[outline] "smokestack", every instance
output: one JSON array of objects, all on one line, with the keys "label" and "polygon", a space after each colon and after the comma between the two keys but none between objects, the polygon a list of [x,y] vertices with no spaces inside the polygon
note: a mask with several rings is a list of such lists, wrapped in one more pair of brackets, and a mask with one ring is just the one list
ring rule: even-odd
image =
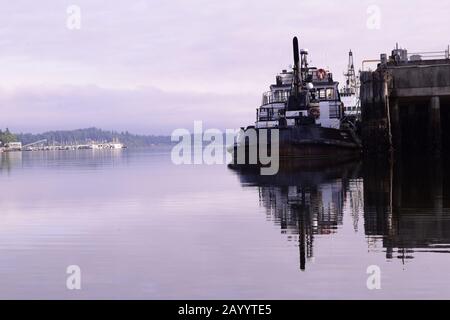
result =
[{"label": "smokestack", "polygon": [[294,37],[293,40],[293,45],[294,65],[294,93],[297,98],[299,91],[300,80],[299,77],[299,52],[298,41],[297,37]]},{"label": "smokestack", "polygon": [[297,37],[294,37],[293,40],[293,45],[294,63],[298,70],[299,58],[299,52],[298,41]]}]

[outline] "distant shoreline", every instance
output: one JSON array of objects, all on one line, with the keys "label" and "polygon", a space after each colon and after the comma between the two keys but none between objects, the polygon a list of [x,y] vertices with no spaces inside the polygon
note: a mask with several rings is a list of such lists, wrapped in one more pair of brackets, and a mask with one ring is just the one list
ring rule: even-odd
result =
[{"label": "distant shoreline", "polygon": [[143,135],[133,134],[127,131],[118,132],[99,129],[99,128],[92,127],[82,129],[49,131],[37,134],[25,133],[17,133],[13,134],[17,140],[16,141],[21,142],[24,146],[39,141],[45,141],[49,145],[62,145],[98,143],[108,143],[114,141],[120,142],[128,148],[144,148],[160,146],[169,146],[173,144],[170,136],[160,135]]}]

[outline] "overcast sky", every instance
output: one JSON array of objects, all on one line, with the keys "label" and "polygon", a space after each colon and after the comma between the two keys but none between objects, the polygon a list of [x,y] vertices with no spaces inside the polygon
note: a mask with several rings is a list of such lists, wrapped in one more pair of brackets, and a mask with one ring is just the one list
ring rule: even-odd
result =
[{"label": "overcast sky", "polygon": [[[444,50],[450,42],[449,1],[404,1],[266,0],[249,1],[241,0],[130,0],[126,1],[98,0],[18,0],[12,1],[0,0],[0,128],[9,127],[12,131],[37,132],[52,129],[71,129],[95,126],[106,129],[125,130],[138,133],[170,134],[173,129],[181,127],[192,129],[194,120],[204,120],[205,126],[223,129],[239,127],[253,123],[262,92],[267,90],[276,73],[292,64],[291,42],[294,35],[299,35],[300,46],[309,49],[311,62],[317,67],[329,67],[339,81],[346,68],[348,50],[353,49],[358,70],[363,59],[378,58],[381,52],[390,52],[396,42],[412,51]],[[81,9],[80,29],[68,29],[67,21],[75,16],[66,11],[71,4]]]}]

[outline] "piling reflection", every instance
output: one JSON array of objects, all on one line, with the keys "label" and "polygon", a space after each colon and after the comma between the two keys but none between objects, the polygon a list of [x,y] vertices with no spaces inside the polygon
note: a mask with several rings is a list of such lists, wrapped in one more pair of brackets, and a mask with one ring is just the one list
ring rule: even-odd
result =
[{"label": "piling reflection", "polygon": [[450,168],[447,161],[440,158],[416,158],[414,159],[397,159],[393,162],[381,161],[366,162],[364,172],[364,208],[365,232],[369,240],[382,239],[388,260],[397,258],[403,261],[414,258],[416,252],[450,253],[450,197],[448,185]]},{"label": "piling reflection", "polygon": [[5,172],[8,173],[15,167],[20,167],[22,164],[22,152],[0,152],[0,174]]},{"label": "piling reflection", "polygon": [[[311,163],[306,164],[284,163],[276,176],[260,176],[258,170],[249,168],[235,169],[243,187],[258,188],[260,204],[266,209],[268,217],[281,228],[282,232],[292,236],[298,241],[300,256],[300,269],[305,270],[308,259],[313,258],[315,236],[332,234],[340,231],[343,221],[352,221],[355,232],[364,232],[369,252],[379,252],[381,247],[387,259],[399,259],[404,262],[415,257],[420,252],[450,253],[450,191],[449,180],[450,166],[448,161],[436,158],[424,159],[371,159],[338,165],[331,167],[315,166]],[[364,224],[363,230],[358,230],[358,226]]]}]

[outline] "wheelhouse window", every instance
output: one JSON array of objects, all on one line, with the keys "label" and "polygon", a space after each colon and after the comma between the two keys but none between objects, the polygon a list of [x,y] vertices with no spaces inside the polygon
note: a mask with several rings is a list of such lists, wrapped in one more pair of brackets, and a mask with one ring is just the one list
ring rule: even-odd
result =
[{"label": "wheelhouse window", "polygon": [[263,94],[262,105],[265,105],[275,103],[280,103],[285,102],[289,99],[290,91],[286,90],[278,90],[273,92],[271,91]]},{"label": "wheelhouse window", "polygon": [[317,95],[320,101],[321,100],[336,100],[335,93],[335,89],[333,88],[319,88],[321,89],[317,89]]},{"label": "wheelhouse window", "polygon": [[326,93],[325,89],[318,89],[318,96],[320,100],[325,100],[326,98]]},{"label": "wheelhouse window", "polygon": [[326,91],[326,99],[329,100],[335,100],[335,96],[334,89],[332,88],[327,88]]}]

